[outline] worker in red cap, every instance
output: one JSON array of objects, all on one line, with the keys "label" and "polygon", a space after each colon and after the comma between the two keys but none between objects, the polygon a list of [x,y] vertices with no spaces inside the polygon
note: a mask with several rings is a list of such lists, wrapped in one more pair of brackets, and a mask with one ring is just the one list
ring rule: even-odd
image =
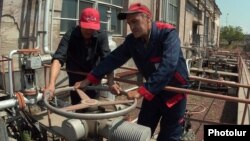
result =
[{"label": "worker in red cap", "polygon": [[[86,76],[78,74],[83,72],[87,73],[93,69],[99,62],[99,61],[104,59],[110,52],[108,41],[108,37],[106,32],[100,31],[100,16],[99,11],[93,8],[86,8],[81,11],[81,17],[80,15],[79,25],[70,29],[66,33],[62,38],[56,51],[53,56],[51,67],[50,75],[49,84],[46,89],[48,91],[54,93],[56,84],[56,81],[61,68],[65,63],[69,81],[69,86],[73,86],[76,82],[81,80],[85,78]],[[75,91],[70,91],[71,101],[72,104],[77,104],[80,102],[80,98]],[[95,98],[97,95],[96,91],[85,91],[91,98]]]},{"label": "worker in red cap", "polygon": [[[124,42],[107,56],[107,57],[90,72],[85,80],[76,83],[75,88],[84,87],[90,83],[98,83],[104,75],[119,67],[125,63],[131,58],[133,59],[139,71],[145,79],[145,82],[136,90],[128,92],[128,98],[139,98],[143,97],[143,100],[137,123],[146,126],[150,127],[153,134],[159,122],[160,124],[160,130],[157,141],[179,141],[183,132],[184,115],[186,108],[186,93],[177,93],[168,91],[163,88],[166,86],[170,86],[186,88],[188,85],[188,73],[185,59],[184,58],[180,46],[180,42],[177,31],[172,25],[165,23],[152,21],[152,14],[148,8],[140,3],[135,3],[130,5],[130,6],[126,12],[119,13],[117,17],[120,20],[126,20],[132,32],[131,34],[127,35]],[[113,90],[119,94],[121,88],[117,85],[113,85]]]}]

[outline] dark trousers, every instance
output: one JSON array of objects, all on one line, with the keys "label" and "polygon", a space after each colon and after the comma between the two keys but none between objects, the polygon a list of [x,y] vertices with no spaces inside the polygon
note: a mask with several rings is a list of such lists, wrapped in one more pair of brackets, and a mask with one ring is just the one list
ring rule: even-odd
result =
[{"label": "dark trousers", "polygon": [[142,105],[141,110],[139,114],[138,120],[138,124],[140,124],[151,128],[152,136],[157,126],[159,121],[160,121],[160,132],[158,136],[157,141],[179,141],[181,136],[183,132],[183,120],[186,108],[186,98],[184,98],[176,104],[173,107],[169,108],[165,105],[165,101],[160,97],[156,96],[152,101],[148,101],[144,99]]}]

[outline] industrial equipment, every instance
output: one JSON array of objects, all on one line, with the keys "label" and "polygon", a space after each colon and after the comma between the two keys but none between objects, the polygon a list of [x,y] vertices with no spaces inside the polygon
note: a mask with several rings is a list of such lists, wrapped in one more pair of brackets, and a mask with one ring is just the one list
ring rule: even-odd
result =
[{"label": "industrial equipment", "polygon": [[[42,87],[38,84],[40,83],[38,70],[42,69],[44,63],[51,60],[51,55],[41,55],[37,49],[23,49],[11,51],[8,58],[10,60],[8,64],[9,75],[9,91],[4,98],[0,100],[0,133],[1,141],[17,140],[18,141],[28,141],[32,140],[41,141],[64,140],[71,141],[75,141],[79,140],[84,141],[101,141],[105,140],[112,141],[149,141],[151,137],[151,133],[150,128],[127,121],[124,118],[125,115],[133,110],[137,105],[137,100],[119,100],[95,99],[89,98],[83,91],[87,89],[92,89],[100,91],[107,91],[110,89],[104,85],[87,87],[83,90],[78,89],[74,89],[74,87],[63,87],[56,89],[55,93],[56,97],[52,100],[49,100],[51,94],[48,92],[44,92]],[[15,54],[19,55],[21,66],[20,90],[15,90],[14,82],[13,81],[14,75],[11,61],[12,61]],[[77,91],[82,100],[80,104],[74,105],[70,105],[69,102],[58,98],[60,94],[68,93],[68,91]],[[123,104],[123,108],[111,110],[106,107],[117,105]],[[77,113],[74,111],[82,109],[83,113]]]}]

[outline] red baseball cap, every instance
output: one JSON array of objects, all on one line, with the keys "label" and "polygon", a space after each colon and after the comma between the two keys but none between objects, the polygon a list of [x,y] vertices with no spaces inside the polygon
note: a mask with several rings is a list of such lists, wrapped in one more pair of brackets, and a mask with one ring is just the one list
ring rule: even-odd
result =
[{"label": "red baseball cap", "polygon": [[100,16],[99,11],[93,8],[86,8],[81,11],[80,23],[80,27],[83,28],[87,29],[100,30]]},{"label": "red baseball cap", "polygon": [[147,6],[143,5],[140,3],[133,3],[135,4],[131,4],[129,7],[127,11],[119,13],[117,16],[117,17],[119,20],[123,20],[126,19],[127,14],[138,13],[144,13],[150,17],[150,19],[152,15],[150,10],[149,10]]}]

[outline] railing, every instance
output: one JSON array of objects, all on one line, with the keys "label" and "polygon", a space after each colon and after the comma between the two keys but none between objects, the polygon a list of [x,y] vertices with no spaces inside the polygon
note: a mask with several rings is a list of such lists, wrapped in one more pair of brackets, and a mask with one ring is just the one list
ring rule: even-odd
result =
[{"label": "railing", "polygon": [[[249,86],[247,87],[240,87],[238,93],[238,97],[241,98],[248,99],[249,101],[250,89],[250,83],[249,72],[246,64],[245,63],[244,59],[241,57],[239,57],[238,62],[239,81],[240,83]],[[250,114],[249,112],[250,106],[247,104],[246,103],[244,104],[239,103],[238,106],[238,112],[237,123],[240,124],[249,124],[250,118],[249,119]]]},{"label": "railing", "polygon": [[[208,98],[213,98],[228,101],[234,102],[238,103],[240,108],[238,108],[238,118],[237,116],[238,121],[237,124],[248,124],[249,120],[249,115],[248,110],[249,112],[249,108],[248,104],[250,104],[249,94],[249,90],[250,86],[249,84],[250,80],[248,74],[247,76],[248,72],[245,63],[244,63],[242,58],[239,58],[240,61],[241,59],[241,63],[237,63],[239,64],[239,77],[244,78],[245,82],[243,80],[238,83],[230,81],[222,81],[210,79],[194,76],[189,76],[189,78],[193,80],[211,83],[217,84],[221,84],[225,86],[235,87],[243,90],[244,98],[239,92],[239,97],[229,96],[208,92],[204,92],[193,90],[181,88],[171,87],[169,86],[165,87],[165,90],[182,93],[187,93],[193,95],[200,96]],[[115,78],[114,80],[131,84],[138,85],[142,85],[136,81],[119,78]],[[210,123],[212,121],[208,121],[193,119],[196,121]],[[212,122],[213,124],[226,124],[224,123]]]}]

